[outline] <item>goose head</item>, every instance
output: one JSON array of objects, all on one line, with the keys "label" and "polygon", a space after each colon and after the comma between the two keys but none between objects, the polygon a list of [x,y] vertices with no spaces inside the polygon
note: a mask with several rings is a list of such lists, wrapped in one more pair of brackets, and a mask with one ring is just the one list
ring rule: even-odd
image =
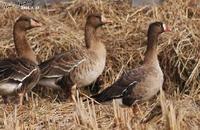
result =
[{"label": "goose head", "polygon": [[144,63],[150,64],[148,63],[152,64],[152,62],[158,63],[157,60],[157,52],[158,38],[161,33],[171,31],[171,29],[165,24],[161,22],[153,22],[155,23],[151,23],[149,26],[147,34],[147,49],[145,53]]},{"label": "goose head", "polygon": [[148,35],[153,33],[156,34],[162,34],[160,33],[171,31],[171,29],[165,24],[161,22],[153,22],[155,23],[151,23],[149,26],[148,33]]},{"label": "goose head", "polygon": [[86,24],[91,26],[95,28],[97,28],[103,25],[108,23],[112,23],[112,21],[105,18],[103,15],[99,14],[92,14],[88,15],[86,22]]},{"label": "goose head", "polygon": [[23,16],[20,16],[17,20],[15,24],[15,27],[19,28],[23,31],[29,30],[33,28],[42,26],[42,23],[41,23],[35,19],[31,17],[25,15],[21,15]]}]

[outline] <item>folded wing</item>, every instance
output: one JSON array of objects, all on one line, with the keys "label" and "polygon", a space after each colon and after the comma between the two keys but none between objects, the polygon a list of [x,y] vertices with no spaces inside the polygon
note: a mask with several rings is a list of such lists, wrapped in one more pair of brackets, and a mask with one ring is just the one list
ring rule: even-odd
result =
[{"label": "folded wing", "polygon": [[[25,89],[30,89],[37,83],[33,83],[36,82],[37,82],[39,78],[39,73],[40,75],[39,69],[36,64],[26,59],[19,58],[17,59],[6,59],[0,60],[0,83],[1,87],[0,89],[2,92],[7,91],[4,89],[8,89],[10,90],[11,88],[5,88],[5,86],[9,87],[12,87],[13,90],[8,92],[12,92],[24,89],[27,87],[29,87]],[[18,87],[13,87],[5,84],[14,84],[12,85]],[[22,88],[23,86],[24,88]],[[30,86],[31,88],[29,88]]]},{"label": "folded wing", "polygon": [[97,101],[100,102],[104,102],[109,101],[113,99],[122,98],[123,96],[127,94],[127,92],[132,90],[144,77],[144,72],[142,68],[139,68],[137,69],[124,72],[120,78],[112,85],[104,90],[100,93],[91,97]]}]

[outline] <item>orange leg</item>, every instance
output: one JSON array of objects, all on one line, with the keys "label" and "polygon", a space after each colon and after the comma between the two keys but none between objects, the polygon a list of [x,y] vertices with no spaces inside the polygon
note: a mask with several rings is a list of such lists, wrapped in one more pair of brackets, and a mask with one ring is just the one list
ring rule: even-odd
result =
[{"label": "orange leg", "polygon": [[19,105],[22,106],[23,104],[24,92],[18,94],[19,98]]},{"label": "orange leg", "polygon": [[132,108],[132,110],[133,114],[137,114],[138,111],[137,106],[134,105]]},{"label": "orange leg", "polygon": [[76,98],[75,97],[77,96],[77,92],[76,94],[77,90],[76,86],[77,86],[75,83],[71,88],[70,92],[71,90],[70,100],[76,102]]}]

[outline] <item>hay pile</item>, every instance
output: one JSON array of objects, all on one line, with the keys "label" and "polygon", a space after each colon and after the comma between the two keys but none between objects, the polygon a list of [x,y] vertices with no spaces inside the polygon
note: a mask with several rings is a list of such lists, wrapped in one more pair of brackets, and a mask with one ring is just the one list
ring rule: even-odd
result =
[{"label": "hay pile", "polygon": [[[144,52],[146,48],[146,32],[150,23],[156,21],[162,21],[171,26],[173,31],[169,33],[162,34],[159,40],[159,56],[160,64],[164,73],[165,77],[164,89],[171,101],[166,107],[169,107],[168,114],[169,124],[170,128],[186,128],[200,127],[199,120],[200,115],[199,106],[193,101],[199,98],[199,87],[200,78],[199,74],[200,64],[199,56],[200,42],[200,26],[198,9],[190,9],[187,5],[188,1],[182,0],[167,0],[161,7],[144,7],[132,8],[128,2],[116,1],[115,2],[109,1],[76,0],[64,5],[56,5],[34,11],[26,11],[15,8],[1,9],[0,20],[0,57],[15,56],[15,52],[12,35],[12,29],[15,19],[22,13],[30,14],[40,21],[44,23],[43,27],[29,31],[27,37],[40,61],[45,60],[56,54],[75,48],[79,48],[84,46],[84,29],[85,19],[88,13],[98,11],[104,14],[108,18],[113,20],[114,24],[104,26],[101,32],[100,36],[105,44],[107,49],[108,54],[106,68],[103,74],[105,84],[105,88],[117,79],[123,69],[134,68],[140,65],[144,57]],[[107,106],[90,105],[86,104],[86,106],[79,100],[77,104],[71,103],[58,103],[53,101],[48,98],[42,99],[37,95],[36,98],[32,99],[25,109],[16,111],[16,109],[12,107],[10,111],[0,113],[2,128],[12,128],[16,127],[29,128],[38,128],[42,127],[47,129],[51,128],[60,129],[67,127],[73,129],[77,128],[84,129],[90,128],[91,129],[102,128],[106,129],[113,128],[125,128],[146,129],[163,128],[166,121],[160,119],[143,126],[139,122],[141,116],[144,116],[151,103],[146,103],[140,106],[140,112],[134,115],[130,109],[121,109],[114,104]],[[181,111],[185,115],[178,116],[176,111]],[[184,103],[189,104],[182,109]],[[182,90],[183,95],[178,92]],[[17,113],[17,118],[13,115]]]}]

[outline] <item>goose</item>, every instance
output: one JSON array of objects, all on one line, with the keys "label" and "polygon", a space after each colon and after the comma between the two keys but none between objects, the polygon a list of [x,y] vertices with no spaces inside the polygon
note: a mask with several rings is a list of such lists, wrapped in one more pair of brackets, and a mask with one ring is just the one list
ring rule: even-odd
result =
[{"label": "goose", "polygon": [[33,51],[28,43],[26,39],[26,31],[36,27],[38,27],[42,26],[42,24],[36,20],[28,16],[24,15],[21,15],[16,21],[14,25],[13,33],[14,39],[15,48],[17,53],[17,58],[9,58],[1,59],[0,62],[0,94],[2,97],[5,104],[9,103],[8,102],[8,96],[13,95],[18,95],[19,97],[19,104],[21,105],[23,104],[23,100],[24,94],[28,92],[36,85],[39,80],[40,75],[40,71],[38,65],[38,61],[37,63],[36,57]]},{"label": "goose", "polygon": [[63,90],[66,95],[66,99],[67,98],[71,95],[71,90],[74,85],[78,88],[84,87],[89,85],[97,79],[103,71],[105,66],[106,60],[106,50],[105,46],[98,37],[97,35],[99,27],[108,23],[109,23],[113,22],[107,19],[102,15],[97,13],[94,13],[87,16],[85,27],[85,41],[86,47],[85,47],[81,49],[72,49],[71,51],[57,55],[50,59],[41,63],[39,66],[41,71],[41,78],[38,85],[47,86],[50,88]]},{"label": "goose", "polygon": [[164,79],[163,77],[163,73],[160,67],[157,55],[157,48],[158,36],[162,33],[171,30],[164,23],[160,22],[154,22],[149,25],[147,36],[148,37],[147,42],[147,51],[146,49],[143,65],[138,68],[137,68],[130,70],[124,72],[118,80],[109,87],[108,87],[98,94],[92,96],[90,97],[96,100],[96,101],[101,103],[104,102],[110,101],[114,99],[118,102],[120,106],[127,106],[129,107],[134,105],[137,103],[142,102],[148,100],[158,93],[163,84]]}]

